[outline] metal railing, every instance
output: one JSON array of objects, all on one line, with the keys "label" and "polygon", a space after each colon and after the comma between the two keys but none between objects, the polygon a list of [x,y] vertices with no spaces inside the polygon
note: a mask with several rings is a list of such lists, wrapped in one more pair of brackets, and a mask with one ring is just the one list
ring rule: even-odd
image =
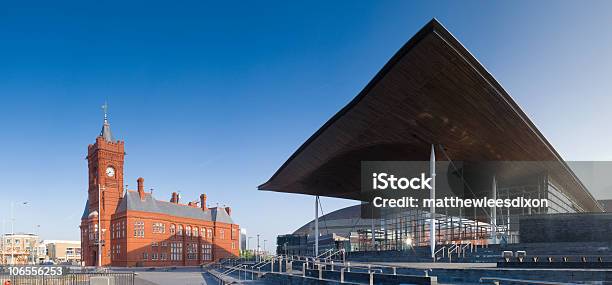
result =
[{"label": "metal railing", "polygon": [[461,253],[463,258],[465,258],[465,255],[466,249],[469,245],[470,249],[470,253],[473,253],[474,249],[471,242],[469,242],[465,244],[460,247]]},{"label": "metal railing", "polygon": [[447,251],[448,261],[449,263],[452,262],[452,253],[455,252],[456,252],[458,256],[459,254],[458,250],[460,246],[458,244],[454,244],[449,247],[448,247]]},{"label": "metal railing", "polygon": [[[323,278],[324,272],[336,272],[339,274],[340,282],[344,282],[345,273],[353,273],[366,274],[371,282],[378,280],[379,276],[386,275],[398,275],[398,267],[389,265],[354,262],[327,261],[324,259],[318,259],[313,257],[299,256],[290,256],[280,255],[278,256],[271,256],[268,260],[251,265],[233,266],[224,265],[221,272],[217,271],[215,278],[219,279],[219,284],[230,284],[227,274],[238,272],[238,282],[242,280],[256,280],[268,274],[277,274],[289,276],[299,276],[303,278],[322,280],[332,280]],[[267,265],[276,263],[279,262],[278,270],[270,268],[263,272],[262,269]],[[301,270],[294,271],[294,261],[299,262],[299,267],[301,264]],[[424,269],[422,277],[429,277],[429,272],[432,269]],[[282,260],[287,262],[285,267],[279,264]],[[318,276],[308,276],[314,272],[318,272]],[[440,250],[447,250],[446,246]],[[250,278],[247,277],[250,272]]]},{"label": "metal railing", "polygon": [[219,285],[233,284],[238,282],[235,279],[229,276],[223,274],[213,269],[209,269],[207,272],[217,281]]},{"label": "metal railing", "polygon": [[46,276],[24,275],[11,275],[0,273],[0,284],[4,284],[5,281],[10,280],[12,285],[85,285],[90,284],[90,280],[93,278],[106,278],[112,280],[110,284],[121,285],[134,285],[135,273],[131,272],[114,272],[112,273],[70,273],[59,276]]},{"label": "metal railing", "polygon": [[509,278],[487,277],[483,277],[479,279],[480,283],[499,284],[499,282],[508,282],[513,284],[515,283],[526,284],[547,285],[579,285],[576,283],[565,283],[546,281],[535,280],[513,279]]},{"label": "metal railing", "polygon": [[316,258],[320,258],[322,256],[326,255],[331,252],[333,252],[334,249],[329,249],[325,251],[324,252],[314,257]]},{"label": "metal railing", "polygon": [[446,257],[445,256],[445,249],[448,247],[444,246],[438,249],[439,250],[434,251],[433,255],[434,257],[434,263],[436,260],[436,258],[439,252],[442,252],[442,258]]}]

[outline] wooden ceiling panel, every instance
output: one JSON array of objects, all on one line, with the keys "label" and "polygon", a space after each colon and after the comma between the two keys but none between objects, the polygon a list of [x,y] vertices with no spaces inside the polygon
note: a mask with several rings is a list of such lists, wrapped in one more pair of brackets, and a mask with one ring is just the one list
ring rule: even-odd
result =
[{"label": "wooden ceiling panel", "polygon": [[570,188],[570,195],[580,202],[585,209],[599,211],[601,207],[519,107],[494,79],[453,36],[434,19],[403,46],[354,100],[334,116],[300,147],[260,189],[265,190],[356,199],[359,192],[360,162],[368,160],[428,160],[430,145],[442,145],[452,160],[459,161],[534,161],[555,162],[557,170],[553,173]]}]

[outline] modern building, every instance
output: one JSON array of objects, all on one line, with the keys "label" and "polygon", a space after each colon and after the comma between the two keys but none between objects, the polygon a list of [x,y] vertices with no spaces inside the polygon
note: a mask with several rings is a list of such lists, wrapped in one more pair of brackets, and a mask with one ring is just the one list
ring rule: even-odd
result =
[{"label": "modern building", "polygon": [[[446,173],[460,180],[463,192],[457,195],[462,198],[477,199],[485,197],[547,199],[549,205],[537,207],[476,207],[437,208],[434,213],[428,208],[406,208],[383,211],[368,227],[360,232],[359,250],[402,250],[408,241],[415,246],[442,245],[452,243],[484,245],[494,243],[516,243],[521,241],[521,217],[570,213],[603,212],[603,208],[514,100],[495,79],[461,43],[436,20],[432,20],[404,45],[385,65],[357,96],[329,120],[296,150],[268,181],[259,186],[260,190],[342,198],[371,203],[362,194],[362,162],[414,161],[428,162],[434,152],[436,164],[443,162],[448,166]],[[337,227],[337,233],[346,234],[347,220],[364,216],[354,213]],[[297,230],[296,236],[306,232],[312,233],[310,224],[303,230]],[[430,235],[432,223],[435,228],[435,242]],[[284,245],[277,244],[277,252]],[[323,225],[320,218],[319,229]]]},{"label": "modern building", "polygon": [[2,236],[2,240],[0,242],[0,264],[16,264],[20,265],[31,264],[36,264],[39,258],[38,245],[39,247],[39,238],[37,234],[21,233],[14,233],[16,234],[7,233]]},{"label": "modern building", "polygon": [[198,201],[184,204],[180,202],[180,195],[174,192],[169,202],[158,200],[149,192],[144,191],[144,178],[137,179],[137,190],[124,190],[124,141],[116,140],[112,134],[106,112],[102,130],[95,143],[88,146],[87,157],[89,173],[88,197],[81,220],[81,253],[85,266],[179,266],[196,265],[216,261],[222,258],[239,256],[239,226],[231,219],[231,207],[208,207],[206,194],[201,194]]},{"label": "modern building", "polygon": [[247,243],[248,239],[247,237],[247,233],[246,229],[242,228],[240,230],[240,249],[241,251],[245,251],[248,250]]},{"label": "modern building", "polygon": [[[323,251],[331,249],[344,249],[347,251],[355,251],[359,250],[358,239],[358,233],[371,229],[372,224],[375,220],[361,218],[361,205],[355,205],[340,209],[319,217],[319,231],[320,235],[319,242],[319,250]],[[314,243],[315,223],[313,219],[290,234],[277,236],[277,254],[284,254],[304,256],[314,254]]]},{"label": "modern building", "polygon": [[81,260],[81,241],[57,240],[44,240],[43,243],[44,245],[45,243],[47,260],[53,261],[57,264],[67,263],[74,264],[80,264]]}]

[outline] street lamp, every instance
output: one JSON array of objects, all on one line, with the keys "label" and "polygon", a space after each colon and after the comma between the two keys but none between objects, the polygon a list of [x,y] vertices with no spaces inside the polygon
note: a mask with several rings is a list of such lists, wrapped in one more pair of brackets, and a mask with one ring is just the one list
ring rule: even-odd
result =
[{"label": "street lamp", "polygon": [[98,267],[102,267],[102,248],[101,237],[104,232],[102,228],[101,219],[102,212],[101,211],[101,191],[104,187],[99,184],[98,185],[98,235]]},{"label": "street lamp", "polygon": [[[15,219],[14,214],[14,204],[15,204],[12,200],[11,203],[11,265],[14,265],[14,245],[15,241],[14,224]],[[27,200],[26,202],[22,202],[21,205],[26,205],[28,204]]]},{"label": "street lamp", "polygon": [[101,191],[105,188],[98,183],[98,209],[93,211],[89,215],[89,223],[92,223],[94,217],[95,219],[97,215],[97,224],[94,225],[94,233],[97,234],[98,255],[97,258],[97,267],[102,267],[102,236],[106,229],[102,229],[101,218],[102,213],[101,196]]},{"label": "street lamp", "polygon": [[260,261],[259,257],[260,251],[260,242],[259,244],[260,238],[260,234],[257,234],[257,247],[256,258],[258,262]]},{"label": "street lamp", "polygon": [[247,244],[246,249],[248,253],[249,251],[249,247],[248,246],[250,242],[250,239],[255,238],[252,236],[250,237],[248,237],[247,240]]},{"label": "street lamp", "polygon": [[38,245],[40,229],[40,225],[36,225],[36,230],[35,228],[34,235],[35,239],[34,241],[34,245],[32,248],[32,264],[35,265],[36,265],[36,258],[38,258],[38,249],[39,243]]}]

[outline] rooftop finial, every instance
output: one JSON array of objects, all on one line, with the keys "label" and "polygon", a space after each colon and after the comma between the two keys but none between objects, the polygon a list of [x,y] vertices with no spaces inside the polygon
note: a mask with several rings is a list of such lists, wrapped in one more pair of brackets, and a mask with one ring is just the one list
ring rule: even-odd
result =
[{"label": "rooftop finial", "polygon": [[104,113],[104,120],[102,130],[100,134],[100,136],[104,138],[107,141],[111,142],[115,142],[110,129],[110,125],[108,121],[108,105],[106,101],[101,107],[103,109]]},{"label": "rooftop finial", "polygon": [[101,106],[102,110],[103,108],[104,116],[104,122],[107,123],[108,121],[108,105],[106,101],[105,101],[104,105]]}]

